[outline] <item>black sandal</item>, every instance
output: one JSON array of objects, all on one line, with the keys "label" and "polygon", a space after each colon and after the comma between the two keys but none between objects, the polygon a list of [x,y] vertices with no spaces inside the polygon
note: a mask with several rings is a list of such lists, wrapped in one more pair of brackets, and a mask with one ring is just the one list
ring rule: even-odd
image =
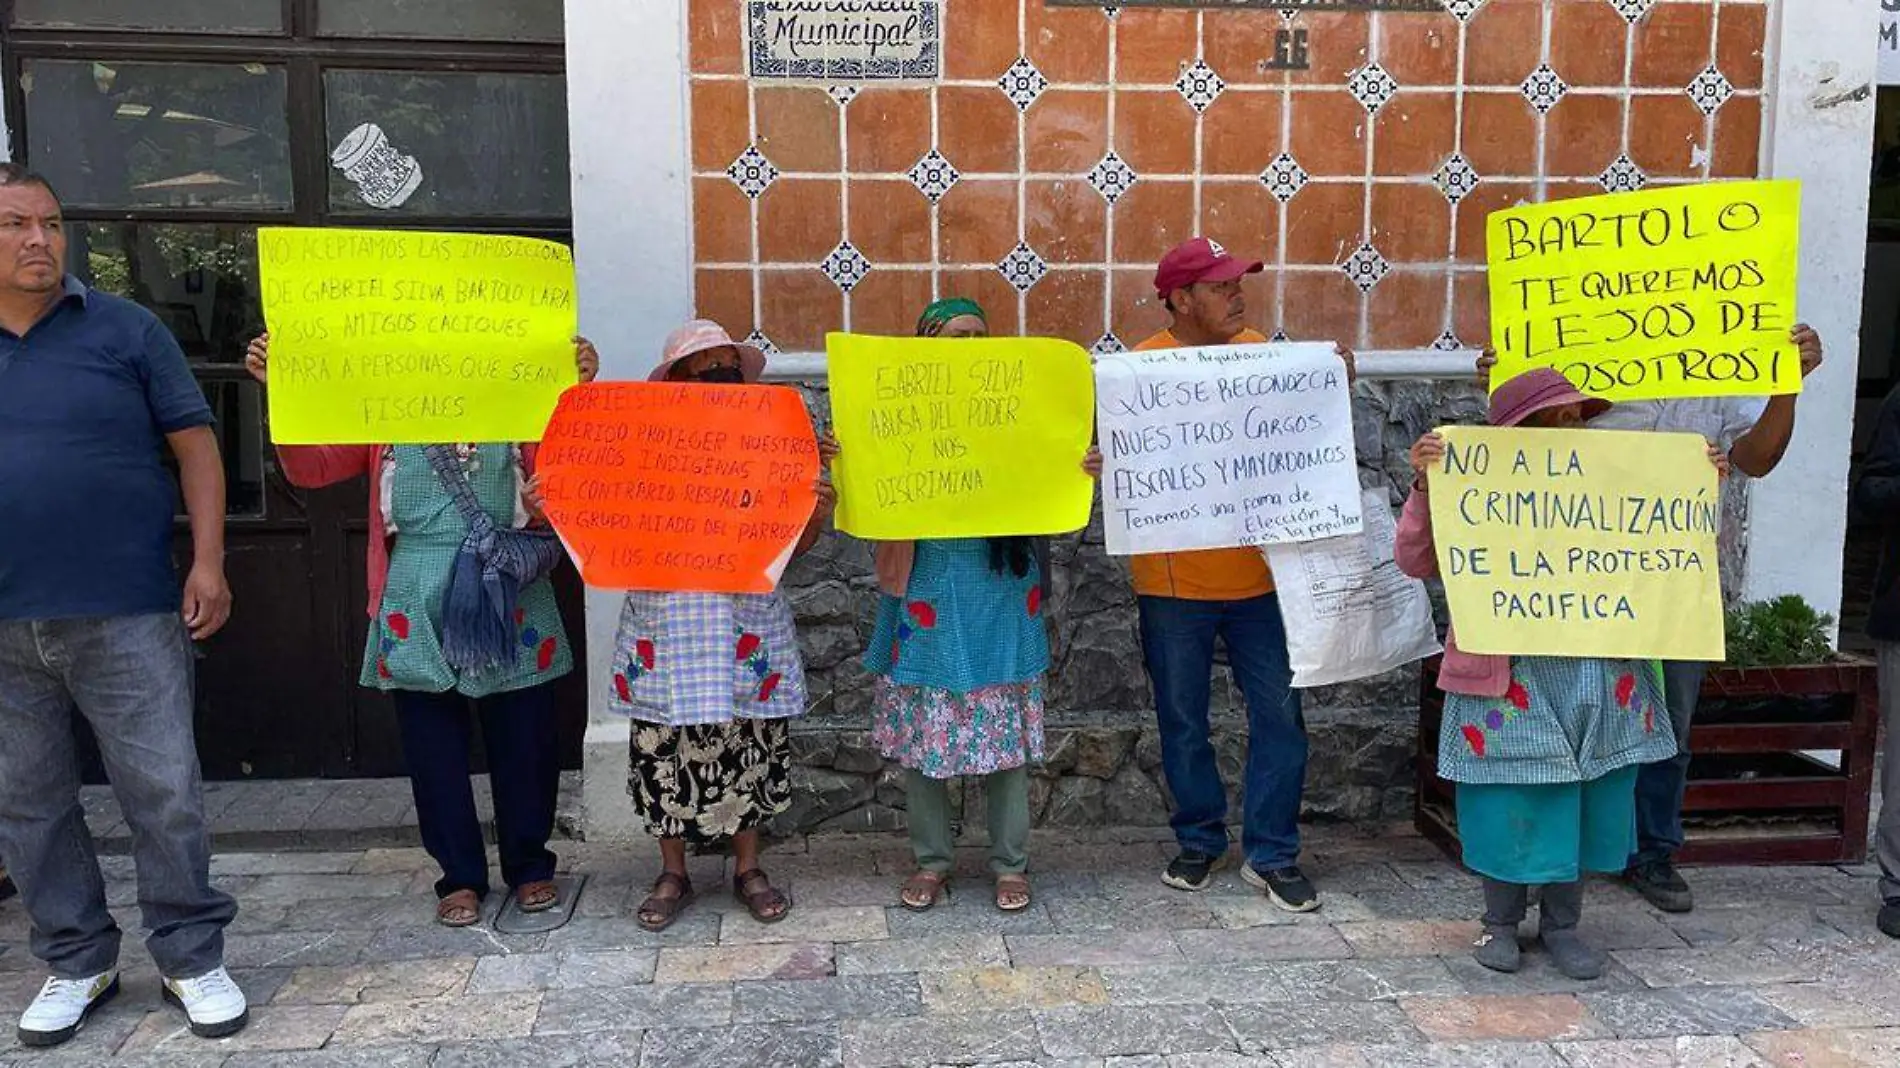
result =
[{"label": "black sandal", "polygon": [[[686,876],[666,870],[656,880],[652,891],[639,907],[636,914],[636,922],[644,929],[655,933],[667,930],[693,898],[694,894],[690,881]],[[670,886],[676,888],[676,894],[669,896],[661,896],[660,889]]]},{"label": "black sandal", "polygon": [[[754,920],[762,924],[772,924],[782,921],[789,913],[791,906],[790,897],[771,885],[763,869],[755,868],[734,875],[733,886],[735,898],[744,905]],[[746,886],[755,882],[764,884],[763,888],[755,892],[748,892]],[[771,911],[775,906],[777,911]]]}]

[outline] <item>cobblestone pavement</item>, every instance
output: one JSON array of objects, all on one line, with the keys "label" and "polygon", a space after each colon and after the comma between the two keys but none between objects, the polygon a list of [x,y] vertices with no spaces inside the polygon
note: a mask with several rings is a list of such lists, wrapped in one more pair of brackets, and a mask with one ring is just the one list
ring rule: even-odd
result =
[{"label": "cobblestone pavement", "polygon": [[[254,1068],[635,1065],[885,1066],[984,1063],[1219,1068],[1235,1065],[1636,1068],[1662,1065],[1900,1066],[1900,946],[1876,932],[1872,867],[1690,871],[1702,907],[1689,916],[1662,916],[1613,883],[1592,885],[1585,928],[1615,959],[1602,981],[1565,982],[1534,952],[1518,977],[1487,974],[1466,956],[1479,899],[1475,882],[1419,838],[1313,832],[1306,866],[1324,894],[1324,911],[1299,918],[1278,912],[1228,870],[1207,894],[1179,894],[1157,881],[1168,847],[1159,841],[1075,841],[1040,835],[1033,851],[1036,904],[1012,917],[992,907],[980,849],[966,849],[950,903],[920,915],[895,907],[895,886],[909,868],[901,838],[870,836],[791,842],[767,854],[767,867],[798,899],[793,916],[776,927],[756,925],[732,902],[721,858],[696,859],[693,876],[701,897],[670,932],[651,936],[630,917],[656,865],[654,850],[563,844],[565,866],[592,875],[574,921],[553,935],[516,936],[432,925],[429,861],[418,849],[219,855],[215,875],[243,904],[228,940],[228,961],[254,1001],[252,1026],[223,1043],[196,1039],[159,1003],[157,979],[141,947],[128,939],[125,992],[71,1044],[52,1053],[17,1049],[7,1026],[0,1063]],[[0,1002],[13,1012],[40,984],[17,901],[0,906]],[[129,930],[137,927],[129,860],[108,860],[110,899]]]}]

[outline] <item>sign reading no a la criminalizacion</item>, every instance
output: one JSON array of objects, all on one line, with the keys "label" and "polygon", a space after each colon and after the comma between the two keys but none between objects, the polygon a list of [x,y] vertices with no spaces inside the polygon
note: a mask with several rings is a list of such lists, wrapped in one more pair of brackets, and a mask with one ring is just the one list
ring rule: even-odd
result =
[{"label": "sign reading no a la criminalizacion", "polygon": [[1446,443],[1445,459],[1428,474],[1433,536],[1458,646],[1472,653],[1720,661],[1724,654],[1723,614],[1716,551],[1721,509],[1717,475],[1700,435],[1581,430],[1453,427],[1439,430]]}]

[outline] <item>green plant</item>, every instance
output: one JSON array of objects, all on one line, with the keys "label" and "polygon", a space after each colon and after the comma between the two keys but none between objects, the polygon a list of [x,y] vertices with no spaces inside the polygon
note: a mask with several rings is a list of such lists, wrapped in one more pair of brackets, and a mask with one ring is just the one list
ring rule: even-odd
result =
[{"label": "green plant", "polygon": [[1835,655],[1827,636],[1834,623],[1833,617],[1818,612],[1799,595],[1785,595],[1772,600],[1747,603],[1729,610],[1726,616],[1727,665],[1743,668],[1825,663],[1833,660]]}]

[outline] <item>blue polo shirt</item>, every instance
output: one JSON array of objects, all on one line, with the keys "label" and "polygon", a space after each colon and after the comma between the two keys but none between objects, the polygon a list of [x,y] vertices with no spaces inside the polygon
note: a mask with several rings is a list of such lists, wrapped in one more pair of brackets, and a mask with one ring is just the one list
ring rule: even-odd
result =
[{"label": "blue polo shirt", "polygon": [[167,434],[212,423],[212,413],[176,341],[152,313],[131,302],[95,291],[68,275],[59,302],[22,337],[0,328],[0,621],[150,614],[178,611],[182,595],[169,552],[178,488],[161,461]]}]

